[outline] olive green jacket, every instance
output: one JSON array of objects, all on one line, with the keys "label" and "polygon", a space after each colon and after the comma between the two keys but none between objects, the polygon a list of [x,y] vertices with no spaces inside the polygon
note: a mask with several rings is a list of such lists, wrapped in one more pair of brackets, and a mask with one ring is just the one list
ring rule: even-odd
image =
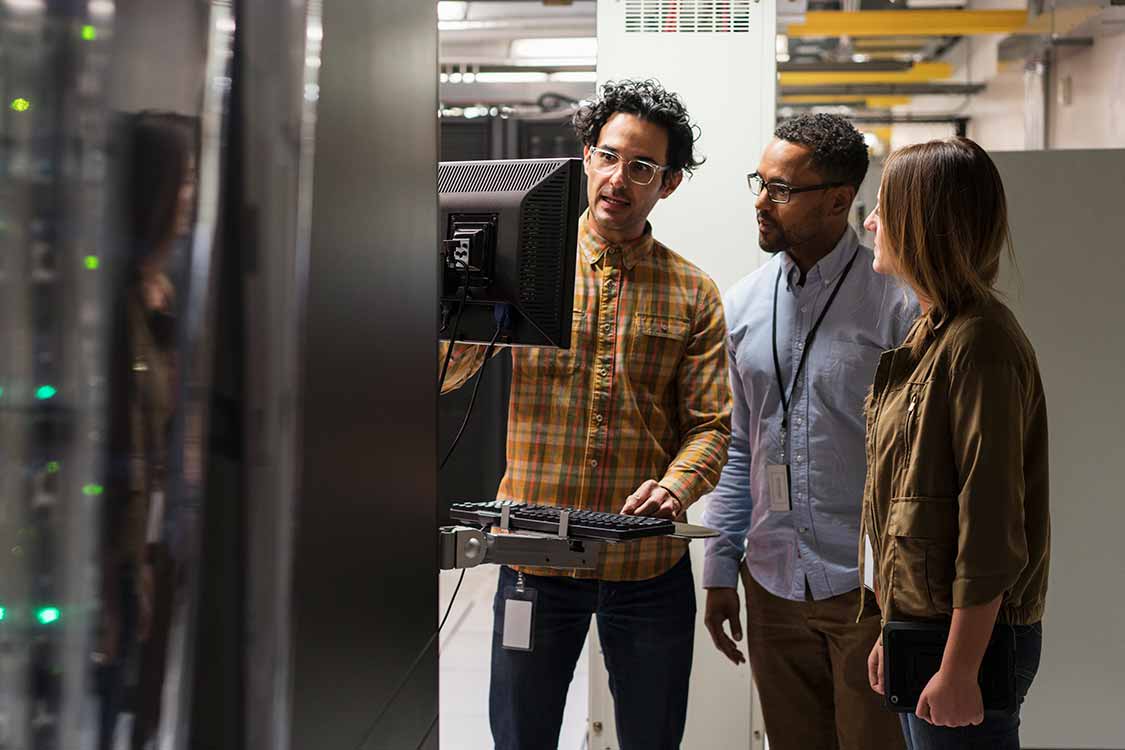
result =
[{"label": "olive green jacket", "polygon": [[[947,619],[954,609],[984,604],[1003,596],[998,622],[1033,624],[1043,617],[1047,585],[1050,542],[1047,417],[1044,393],[1035,353],[1012,313],[996,300],[964,312],[935,326],[924,316],[915,326],[926,337],[920,357],[908,345],[882,354],[867,409],[867,470],[862,525],[873,546],[877,588],[884,620]],[[863,560],[863,533],[859,553]]]}]

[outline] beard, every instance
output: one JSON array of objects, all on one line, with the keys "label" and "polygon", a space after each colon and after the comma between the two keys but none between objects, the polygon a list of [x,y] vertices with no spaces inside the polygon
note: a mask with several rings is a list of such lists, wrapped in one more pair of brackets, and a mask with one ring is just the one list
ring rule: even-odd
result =
[{"label": "beard", "polygon": [[772,221],[766,221],[765,223],[768,230],[768,234],[759,230],[758,239],[760,248],[764,251],[770,254],[776,254],[787,249],[790,245],[784,229],[778,224]]}]

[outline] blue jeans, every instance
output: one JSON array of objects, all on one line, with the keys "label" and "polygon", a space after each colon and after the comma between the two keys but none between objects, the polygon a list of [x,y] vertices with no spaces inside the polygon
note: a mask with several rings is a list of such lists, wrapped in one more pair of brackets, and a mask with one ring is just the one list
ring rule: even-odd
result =
[{"label": "blue jeans", "polygon": [[[998,711],[986,711],[982,725],[955,728],[934,726],[912,714],[900,715],[908,750],[1020,750],[1019,732],[1020,719],[1018,706],[1014,714]],[[1012,626],[1015,636],[1015,665],[1016,687],[1020,705],[1022,704],[1038,670],[1042,643],[1042,623],[1027,626]]]},{"label": "blue jeans", "polygon": [[689,558],[687,554],[667,572],[650,580],[619,582],[525,575],[525,587],[538,591],[533,623],[533,651],[527,652],[508,650],[502,647],[504,591],[516,584],[517,574],[508,567],[502,568],[495,600],[490,693],[490,723],[497,750],[548,750],[557,747],[567,691],[588,632],[591,615],[595,615],[614,702],[619,742],[622,750],[672,750],[679,748],[685,724],[696,612],[695,588]]}]

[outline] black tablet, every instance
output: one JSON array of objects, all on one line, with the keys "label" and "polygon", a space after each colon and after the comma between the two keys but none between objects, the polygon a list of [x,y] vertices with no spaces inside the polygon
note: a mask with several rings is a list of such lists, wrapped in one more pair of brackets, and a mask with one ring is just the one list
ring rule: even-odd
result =
[{"label": "black tablet", "polygon": [[[892,621],[886,623],[883,630],[884,695],[887,706],[895,712],[914,712],[921,693],[929,681],[940,668],[949,631],[949,623],[904,622]],[[1014,666],[1015,643],[1012,629],[1008,624],[997,623],[983,659],[978,678],[985,710],[1015,711],[1018,704],[1015,687]]]}]

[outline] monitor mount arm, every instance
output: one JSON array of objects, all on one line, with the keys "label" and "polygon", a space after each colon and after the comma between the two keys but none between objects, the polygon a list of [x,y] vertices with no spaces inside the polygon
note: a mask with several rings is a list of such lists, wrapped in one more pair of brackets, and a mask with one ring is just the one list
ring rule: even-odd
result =
[{"label": "monitor mount arm", "polygon": [[493,534],[482,529],[466,526],[448,526],[439,529],[439,567],[444,570],[473,567],[482,564],[523,565],[542,567],[591,570],[597,567],[605,543],[600,541],[582,540],[523,532]]}]

